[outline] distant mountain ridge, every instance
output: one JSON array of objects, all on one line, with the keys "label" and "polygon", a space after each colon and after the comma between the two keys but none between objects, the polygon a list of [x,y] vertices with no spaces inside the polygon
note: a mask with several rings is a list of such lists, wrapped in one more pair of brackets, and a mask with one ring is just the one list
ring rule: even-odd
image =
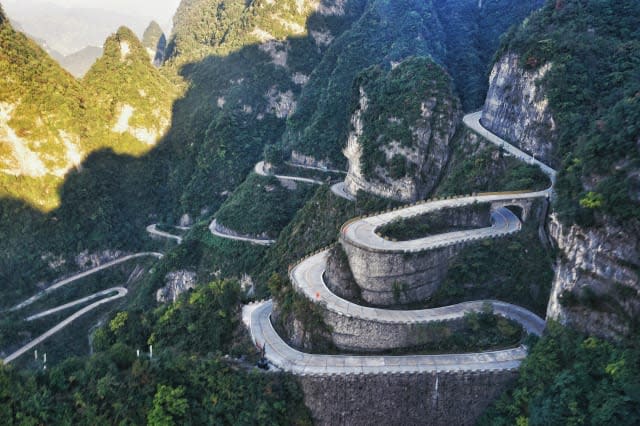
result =
[{"label": "distant mountain ridge", "polygon": [[21,198],[41,208],[47,209],[57,205],[55,188],[73,167],[78,167],[86,156],[97,149],[110,148],[117,152],[139,155],[149,150],[163,134],[170,122],[171,99],[177,90],[151,64],[145,49],[132,31],[123,27],[105,43],[105,53],[82,82],[67,73],[34,42],[12,28],[3,13],[0,28],[0,66],[3,70],[3,78],[0,85],[0,184],[3,194]]},{"label": "distant mountain ridge", "polygon": [[77,78],[82,78],[89,70],[96,60],[102,56],[104,50],[100,47],[92,46],[87,46],[79,51],[70,55],[65,56],[59,60],[60,65]]},{"label": "distant mountain ridge", "polygon": [[105,10],[86,8],[67,8],[35,0],[21,0],[17,2],[5,2],[4,4],[7,15],[19,22],[22,30],[37,38],[45,40],[50,47],[65,56],[73,54],[88,46],[101,46],[107,36],[123,25],[130,28],[137,34],[141,35],[152,18],[133,16],[123,13],[117,13]]}]

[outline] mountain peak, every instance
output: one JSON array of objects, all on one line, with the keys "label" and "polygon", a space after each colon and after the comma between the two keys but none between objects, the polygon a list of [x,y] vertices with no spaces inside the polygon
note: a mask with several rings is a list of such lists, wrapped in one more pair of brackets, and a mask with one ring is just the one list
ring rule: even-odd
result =
[{"label": "mountain peak", "polygon": [[159,24],[155,21],[151,21],[151,22],[143,34],[142,43],[146,49],[151,59],[156,66],[160,66],[164,59],[164,55],[167,43],[165,34]]},{"label": "mountain peak", "polygon": [[143,35],[142,40],[143,45],[147,48],[156,49],[160,40],[166,36],[158,23],[155,20],[150,22]]},{"label": "mountain peak", "polygon": [[116,33],[108,37],[104,45],[104,55],[107,57],[119,57],[121,62],[130,59],[137,60],[143,57],[146,62],[147,55],[145,50],[140,41],[134,33],[134,32],[127,27],[121,26]]}]

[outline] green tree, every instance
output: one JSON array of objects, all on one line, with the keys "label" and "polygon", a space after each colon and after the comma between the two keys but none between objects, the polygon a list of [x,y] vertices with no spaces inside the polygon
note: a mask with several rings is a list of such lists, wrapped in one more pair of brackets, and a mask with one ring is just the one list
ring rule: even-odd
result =
[{"label": "green tree", "polygon": [[186,390],[182,387],[173,388],[165,385],[159,385],[153,400],[153,406],[148,414],[147,418],[149,426],[172,426],[182,424],[182,420],[186,417],[189,406],[188,401],[183,397]]}]

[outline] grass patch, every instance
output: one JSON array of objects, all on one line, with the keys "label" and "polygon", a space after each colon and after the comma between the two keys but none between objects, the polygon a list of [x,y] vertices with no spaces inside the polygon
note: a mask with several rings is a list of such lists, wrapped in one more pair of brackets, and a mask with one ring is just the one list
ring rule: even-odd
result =
[{"label": "grass patch", "polygon": [[387,239],[402,241],[406,241],[444,233],[474,229],[490,225],[490,203],[482,203],[456,208],[450,208],[436,211],[406,219],[398,219],[391,222],[376,229],[376,234]]}]

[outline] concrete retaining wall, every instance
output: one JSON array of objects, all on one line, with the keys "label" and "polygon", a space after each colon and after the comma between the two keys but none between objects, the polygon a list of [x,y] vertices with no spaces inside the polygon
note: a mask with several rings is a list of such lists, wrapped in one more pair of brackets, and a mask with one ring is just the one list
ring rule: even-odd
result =
[{"label": "concrete retaining wall", "polygon": [[517,370],[496,372],[441,373],[426,374],[386,375],[336,376],[323,377],[305,376],[298,378],[304,393],[305,402],[312,414],[315,424],[321,426],[373,426],[377,425],[392,426],[433,425],[432,426],[473,425],[488,406],[494,400],[513,383],[517,376]]}]

